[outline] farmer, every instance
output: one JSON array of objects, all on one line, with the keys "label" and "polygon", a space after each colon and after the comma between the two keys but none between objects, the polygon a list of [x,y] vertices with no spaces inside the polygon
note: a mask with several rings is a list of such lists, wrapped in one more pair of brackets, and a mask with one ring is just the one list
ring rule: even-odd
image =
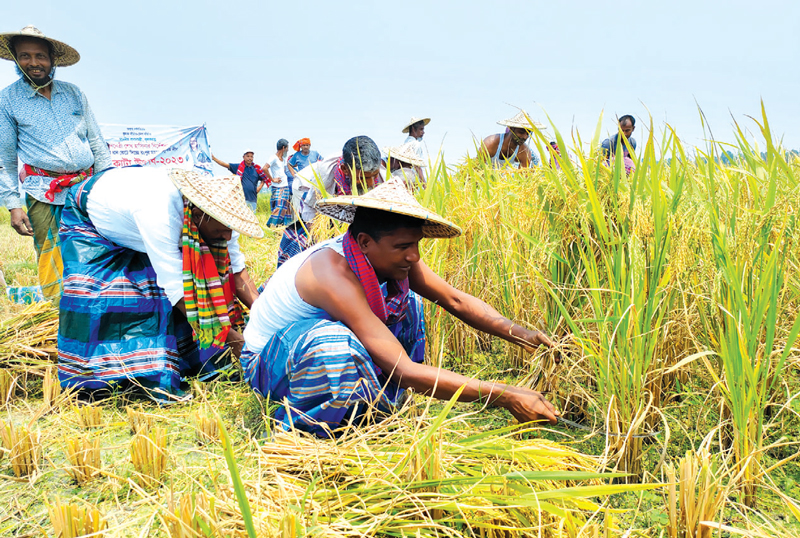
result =
[{"label": "farmer", "polygon": [[[615,155],[617,150],[618,143],[621,144],[621,148],[623,152],[624,157],[630,157],[630,152],[624,141],[627,140],[633,150],[636,150],[636,141],[631,136],[635,128],[635,118],[630,115],[623,115],[618,122],[618,132],[606,139],[601,144],[601,151],[607,159]],[[620,132],[624,137],[622,141],[618,140]]]},{"label": "farmer", "polygon": [[274,274],[260,298],[255,302],[247,328],[241,362],[247,380],[256,392],[287,404],[280,406],[274,417],[287,428],[293,426],[326,437],[345,420],[358,419],[371,405],[384,412],[396,408],[406,388],[440,399],[450,399],[464,385],[459,401],[472,401],[506,408],[520,421],[546,420],[555,424],[557,412],[538,392],[467,377],[424,364],[425,332],[422,298],[428,299],[475,328],[532,350],[541,345],[553,345],[548,336],[513,323],[481,300],[456,289],[432,272],[420,258],[419,241],[424,238],[451,238],[462,233],[458,227],[421,206],[398,179],[393,178],[364,195],[335,197],[317,202],[317,209],[324,214],[350,224],[347,233],[319,244],[288,261]]},{"label": "farmer", "polygon": [[291,257],[305,250],[310,246],[309,229],[317,213],[315,205],[319,197],[318,185],[322,184],[328,195],[351,195],[354,191],[354,178],[357,191],[362,192],[373,188],[375,184],[383,181],[380,150],[372,139],[365,136],[356,136],[347,141],[343,147],[341,156],[336,155],[308,166],[295,176],[292,200],[293,207],[297,216],[296,221],[286,228],[279,246],[278,259],[278,268]]},{"label": "farmer", "polygon": [[[0,91],[0,201],[9,209],[11,226],[22,236],[33,236],[38,260],[38,276],[44,296],[57,304],[62,290],[62,260],[58,232],[68,187],[112,165],[110,154],[84,94],[75,84],[54,80],[56,66],[72,66],[80,60],[78,52],[68,45],[45,36],[33,26],[28,26],[16,33],[0,34],[0,58],[15,61],[19,80]],[[26,197],[27,215],[23,208],[17,177],[22,181]],[[18,172],[18,158],[22,163],[22,169]]]},{"label": "farmer", "polygon": [[383,148],[383,152],[387,155],[387,168],[392,177],[396,177],[404,181],[408,188],[412,190],[425,183],[418,174],[424,162],[419,158],[418,154],[412,144],[407,143],[400,146]]},{"label": "farmer", "polygon": [[311,149],[311,142],[309,138],[301,138],[292,146],[295,152],[288,160],[288,167],[290,186],[290,193],[293,180],[299,171],[316,162],[322,160],[322,156],[316,151]]},{"label": "farmer", "polygon": [[430,118],[417,118],[412,116],[408,123],[401,131],[408,134],[404,144],[410,144],[416,152],[418,160],[422,162],[422,164],[415,166],[418,177],[423,184],[425,183],[424,166],[425,159],[423,145],[423,140],[425,128],[430,122]]},{"label": "farmer", "polygon": [[227,169],[240,177],[244,192],[247,204],[254,213],[257,208],[258,193],[265,186],[270,187],[269,179],[258,164],[254,164],[254,152],[249,150],[244,153],[242,162],[238,163],[227,163],[222,161],[212,154],[212,159],[219,165]]},{"label": "farmer", "polygon": [[505,132],[488,136],[482,141],[479,153],[490,159],[493,167],[500,168],[506,165],[525,168],[539,164],[539,159],[530,149],[526,143],[533,128],[543,129],[544,125],[530,120],[525,111],[521,111],[512,118],[505,120],[497,121],[499,125],[506,126]]},{"label": "farmer", "polygon": [[288,152],[288,141],[282,138],[277,143],[277,151],[273,157],[264,165],[264,171],[271,183],[271,196],[270,201],[271,215],[267,223],[268,226],[285,226],[293,221],[292,211],[290,203],[290,195],[287,176],[285,171],[286,163],[286,156]]},{"label": "farmer", "polygon": [[62,386],[84,389],[107,389],[132,385],[142,388],[154,399],[164,400],[181,395],[181,378],[188,375],[210,376],[226,365],[220,356],[227,346],[238,356],[243,342],[239,329],[243,316],[238,301],[250,308],[257,295],[238,245],[238,233],[256,237],[264,236],[255,215],[246,204],[241,183],[236,176],[216,177],[185,170],[148,167],[117,168],[96,175],[69,190],[60,231],[64,261],[64,291],[60,306],[58,345],[59,378]]}]

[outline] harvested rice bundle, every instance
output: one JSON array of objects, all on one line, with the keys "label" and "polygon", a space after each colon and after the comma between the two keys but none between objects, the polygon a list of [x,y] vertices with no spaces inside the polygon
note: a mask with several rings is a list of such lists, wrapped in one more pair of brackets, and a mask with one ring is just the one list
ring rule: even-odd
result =
[{"label": "harvested rice bundle", "polygon": [[102,464],[100,448],[100,439],[89,440],[87,437],[80,436],[66,441],[66,453],[69,464],[67,471],[76,481],[80,485],[87,483],[100,475]]},{"label": "harvested rice bundle", "polygon": [[167,467],[167,439],[166,430],[161,427],[155,427],[147,431],[141,431],[133,437],[130,448],[131,458],[135,471],[135,480],[143,487],[148,488],[160,485],[160,479]]},{"label": "harvested rice bundle", "polygon": [[75,538],[89,536],[96,538],[102,538],[107,528],[107,523],[96,506],[85,506],[69,503],[63,504],[57,498],[54,504],[47,506],[54,532],[57,538]]},{"label": "harvested rice bundle", "polygon": [[24,426],[13,426],[13,424],[6,423],[0,420],[0,436],[4,449],[8,453],[12,469],[17,478],[31,475],[37,470],[41,451],[41,436],[39,431],[31,432]]},{"label": "harvested rice bundle", "polygon": [[15,392],[17,385],[17,377],[13,375],[12,370],[4,368],[0,370],[0,405],[6,405],[12,398]]},{"label": "harvested rice bundle", "polygon": [[53,356],[57,353],[58,310],[47,302],[29,304],[13,316],[3,319],[0,323],[0,363],[11,365],[20,365],[30,367],[30,359],[36,359],[42,364],[52,361]]},{"label": "harvested rice bundle", "polygon": [[196,426],[196,436],[198,444],[202,445],[215,442],[219,440],[219,427],[216,417],[209,410],[207,406],[205,406],[198,412]]},{"label": "harvested rice bundle", "polygon": [[78,424],[82,429],[86,429],[102,427],[104,423],[102,419],[102,411],[100,406],[96,405],[86,405],[79,407],[74,407],[74,413],[77,418]]},{"label": "harvested rice bundle", "polygon": [[137,409],[131,406],[126,408],[127,418],[131,433],[134,434],[141,432],[145,432],[152,428],[154,423],[154,416],[144,412],[143,408],[140,404]]}]

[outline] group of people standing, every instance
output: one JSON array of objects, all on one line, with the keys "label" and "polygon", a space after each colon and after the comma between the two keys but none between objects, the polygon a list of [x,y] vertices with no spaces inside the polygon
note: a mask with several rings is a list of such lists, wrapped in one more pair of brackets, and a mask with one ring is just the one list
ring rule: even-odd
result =
[{"label": "group of people standing", "polygon": [[[346,141],[341,152],[324,158],[312,150],[309,138],[298,139],[287,159],[289,141],[281,139],[264,167],[255,164],[253,151],[246,151],[240,163],[215,162],[228,170],[224,176],[210,177],[193,171],[148,167],[112,168],[109,152],[84,94],[74,85],[54,79],[56,67],[72,65],[81,58],[75,49],[28,26],[19,32],[0,34],[0,58],[15,62],[20,79],[0,92],[0,197],[10,212],[13,229],[34,237],[43,291],[59,308],[58,358],[60,383],[88,397],[131,388],[165,404],[184,397],[188,378],[210,379],[230,371],[237,358],[245,379],[256,392],[284,402],[275,418],[282,424],[329,436],[343,423],[367,415],[370,409],[395,410],[407,388],[437,398],[451,398],[507,408],[519,421],[556,421],[557,411],[536,391],[466,377],[425,364],[425,321],[421,300],[427,299],[477,329],[531,350],[552,344],[547,335],[510,321],[484,302],[451,286],[428,268],[419,256],[421,239],[454,238],[462,232],[457,225],[419,205],[412,191],[427,180],[420,142],[430,118],[412,118],[402,130],[408,137],[403,145],[380,151],[371,137],[355,136]],[[263,289],[256,288],[237,240],[241,234],[259,239],[265,235],[255,214],[258,192],[266,186],[272,188],[270,226],[284,226],[277,269]],[[494,163],[530,166],[533,158],[525,143],[534,126],[526,114],[500,122],[507,130],[484,140],[480,150]],[[318,213],[349,224],[346,233],[312,246],[309,231]],[[609,142],[609,151],[636,146],[625,130],[626,141]],[[22,180],[28,211],[24,212],[18,182]]]}]

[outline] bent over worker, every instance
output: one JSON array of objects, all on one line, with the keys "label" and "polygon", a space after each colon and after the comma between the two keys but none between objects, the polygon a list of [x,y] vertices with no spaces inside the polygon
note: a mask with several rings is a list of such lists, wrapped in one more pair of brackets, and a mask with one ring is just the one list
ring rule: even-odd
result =
[{"label": "bent over worker", "polygon": [[70,189],[62,219],[61,237],[64,262],[64,291],[60,306],[58,344],[59,378],[62,386],[90,390],[139,387],[151,397],[163,400],[182,395],[181,380],[190,375],[210,376],[226,365],[221,359],[227,346],[238,356],[243,342],[239,331],[243,323],[239,302],[250,308],[257,295],[238,245],[239,232],[254,237],[264,236],[254,213],[248,208],[238,176],[212,177],[184,170],[146,167],[115,168],[97,175]]},{"label": "bent over worker", "polygon": [[479,402],[508,409],[521,422],[545,420],[555,424],[557,412],[538,392],[499,383],[483,381],[424,364],[425,328],[422,299],[430,300],[476,329],[507,340],[530,350],[553,343],[543,333],[517,325],[482,301],[451,286],[432,271],[420,258],[419,242],[423,238],[450,238],[461,234],[460,228],[421,206],[396,177],[363,195],[330,198],[317,202],[317,211],[351,225],[345,234],[319,244],[287,261],[273,276],[251,310],[252,317],[244,333],[245,347],[240,360],[247,380],[256,392],[284,403],[274,417],[286,428],[294,427],[328,437],[346,420],[357,419],[372,405],[385,412],[395,409],[407,388],[432,397],[449,399],[464,385],[458,400]]}]

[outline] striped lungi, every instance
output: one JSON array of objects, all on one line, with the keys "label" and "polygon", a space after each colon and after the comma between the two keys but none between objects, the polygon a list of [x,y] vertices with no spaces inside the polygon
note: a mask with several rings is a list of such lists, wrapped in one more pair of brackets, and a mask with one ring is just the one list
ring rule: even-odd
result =
[{"label": "striped lungi", "polygon": [[[326,438],[345,420],[360,418],[371,405],[384,412],[391,412],[401,400],[404,390],[389,380],[372,361],[365,348],[352,331],[342,323],[328,320],[312,319],[293,323],[274,335],[258,355],[245,350],[240,359],[246,378],[254,390],[264,396],[288,405],[280,405],[273,417],[287,429],[294,427]],[[410,292],[408,312],[403,320],[389,327],[414,362],[423,362],[425,350],[425,326],[422,300],[414,292]]]},{"label": "striped lungi", "polygon": [[279,267],[290,258],[306,250],[311,244],[307,230],[299,219],[297,222],[286,227],[279,245],[277,267]]},{"label": "striped lungi", "polygon": [[59,230],[63,206],[41,202],[28,195],[26,196],[27,212],[34,234],[34,246],[37,254],[38,276],[43,295],[57,307],[62,292],[62,277],[63,265],[59,237]]},{"label": "striped lungi", "polygon": [[267,226],[275,227],[276,226],[285,226],[291,223],[294,219],[290,199],[290,192],[289,187],[273,187],[270,201],[271,215],[267,222]]},{"label": "striped lungi", "polygon": [[102,177],[100,173],[72,188],[64,207],[60,236],[64,268],[63,277],[64,289],[60,304],[58,344],[59,378],[62,386],[86,389],[114,388],[135,385],[145,389],[153,399],[165,400],[174,395],[180,395],[181,377],[189,375],[207,376],[226,366],[220,360],[221,348],[201,350],[193,340],[191,327],[181,313],[173,308],[163,289],[158,286],[155,271],[147,255],[115,244],[100,235],[91,222],[86,211],[86,202],[93,183]]}]

